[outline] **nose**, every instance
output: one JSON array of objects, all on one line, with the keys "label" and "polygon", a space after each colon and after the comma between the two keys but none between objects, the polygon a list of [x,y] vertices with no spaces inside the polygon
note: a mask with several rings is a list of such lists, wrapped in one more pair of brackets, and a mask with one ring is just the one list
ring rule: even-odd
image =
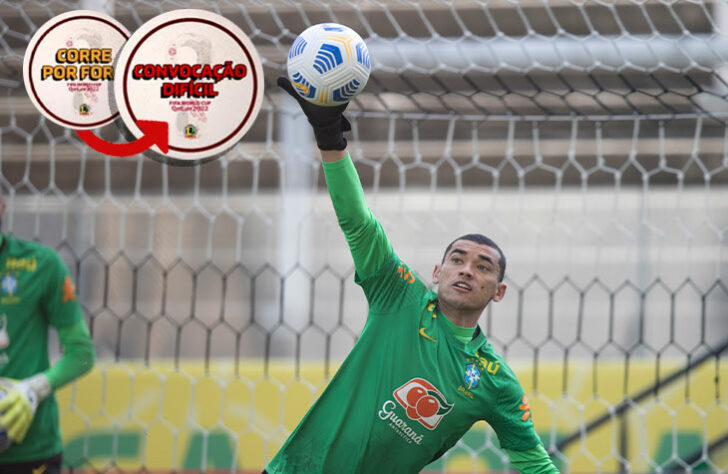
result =
[{"label": "nose", "polygon": [[459,274],[462,276],[467,276],[468,278],[472,277],[472,272],[470,268],[470,265],[468,265],[460,269]]}]

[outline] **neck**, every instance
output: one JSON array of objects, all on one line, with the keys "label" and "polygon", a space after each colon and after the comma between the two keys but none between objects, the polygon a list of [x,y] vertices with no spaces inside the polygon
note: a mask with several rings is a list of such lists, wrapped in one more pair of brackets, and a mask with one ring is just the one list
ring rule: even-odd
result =
[{"label": "neck", "polygon": [[443,301],[438,301],[438,306],[444,315],[454,324],[461,327],[472,328],[476,326],[484,308],[476,309],[466,309],[454,307]]}]

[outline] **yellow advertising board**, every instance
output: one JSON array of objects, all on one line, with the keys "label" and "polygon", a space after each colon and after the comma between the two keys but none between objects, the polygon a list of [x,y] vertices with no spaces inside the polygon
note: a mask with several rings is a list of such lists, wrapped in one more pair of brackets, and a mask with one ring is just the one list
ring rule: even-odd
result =
[{"label": "yellow advertising board", "polygon": [[[260,472],[327,384],[326,369],[322,363],[306,363],[297,368],[285,363],[244,360],[236,368],[232,361],[211,361],[207,366],[201,361],[168,362],[155,360],[151,366],[132,362],[98,364],[88,376],[58,392],[66,465],[82,469],[107,469],[198,472],[204,467],[209,472]],[[618,472],[622,463],[639,472],[674,467],[728,432],[728,366],[707,363],[618,414],[613,410],[620,402],[653,385],[680,367],[678,361],[647,362],[616,360],[595,365],[590,362],[569,363],[544,362],[535,369],[532,364],[512,364],[527,393],[537,430],[548,449],[599,416],[609,415],[599,427],[581,434],[553,459],[560,468],[574,472]],[[477,423],[448,455],[432,464],[431,470],[455,472],[496,471],[508,468],[495,437],[485,423]],[[728,455],[724,447],[708,454],[712,462],[725,469],[728,465]],[[711,469],[711,465],[699,459],[693,463],[694,470]]]}]

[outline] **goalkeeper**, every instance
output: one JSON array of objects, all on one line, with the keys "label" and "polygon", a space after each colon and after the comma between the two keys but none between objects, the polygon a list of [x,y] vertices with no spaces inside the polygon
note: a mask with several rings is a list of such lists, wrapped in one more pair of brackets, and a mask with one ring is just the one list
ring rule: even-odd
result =
[{"label": "goalkeeper", "polygon": [[298,96],[287,79],[279,78],[278,85],[297,100],[311,124],[322,156],[325,175],[338,221],[348,243],[356,268],[355,281],[362,287],[369,304],[369,314],[361,336],[335,376],[266,468],[267,474],[346,473],[414,473],[444,454],[476,421],[485,420],[494,429],[514,468],[523,473],[557,473],[534,429],[530,410],[519,380],[486,339],[477,322],[486,305],[502,300],[507,289],[503,279],[507,261],[497,244],[481,234],[469,234],[456,239],[446,249],[442,262],[434,266],[432,281],[439,286],[437,292],[429,290],[396,255],[381,226],[366,205],[358,176],[348,153],[343,133],[351,128],[342,114],[346,106],[327,107],[310,104]]},{"label": "goalkeeper", "polygon": [[[95,351],[76,298],[74,285],[67,269],[56,252],[39,244],[22,240],[6,234],[0,234],[0,386],[5,394],[0,400],[0,429],[6,432],[7,438],[1,435],[0,444],[4,451],[0,452],[0,474],[55,474],[61,472],[61,455],[62,449],[57,402],[53,391],[89,371],[94,363]],[[49,325],[56,328],[64,354],[55,365],[49,368],[48,345]],[[0,194],[0,216],[5,211],[5,205]]]}]

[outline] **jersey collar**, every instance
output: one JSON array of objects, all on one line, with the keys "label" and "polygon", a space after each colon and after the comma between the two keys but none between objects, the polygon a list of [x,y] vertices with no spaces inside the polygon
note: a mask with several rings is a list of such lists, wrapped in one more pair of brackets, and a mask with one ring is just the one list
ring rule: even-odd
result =
[{"label": "jersey collar", "polygon": [[[478,324],[473,337],[464,347],[465,352],[470,355],[474,355],[479,349],[487,344],[487,339],[485,335]],[[438,319],[446,317],[439,308],[437,304],[437,295],[433,290],[429,290],[426,298],[425,307],[428,308],[433,305],[431,310]],[[457,339],[451,329],[443,322],[439,322],[442,328],[442,333],[444,333],[450,344],[452,344],[458,347],[462,347],[463,343]]]}]

